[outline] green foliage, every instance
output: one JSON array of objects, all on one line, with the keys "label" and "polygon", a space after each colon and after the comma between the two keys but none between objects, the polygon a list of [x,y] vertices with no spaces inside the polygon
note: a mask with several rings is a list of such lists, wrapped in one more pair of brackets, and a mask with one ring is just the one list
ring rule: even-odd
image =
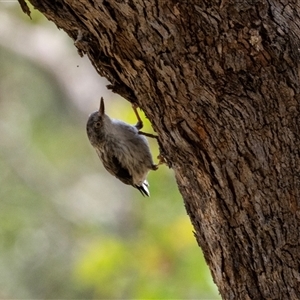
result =
[{"label": "green foliage", "polygon": [[[80,285],[84,288],[93,290],[95,299],[120,298],[151,299],[169,299],[180,298],[184,299],[207,298],[211,296],[212,288],[211,283],[207,280],[208,275],[203,258],[196,248],[191,226],[187,218],[182,216],[178,216],[172,223],[155,228],[146,224],[145,228],[141,228],[139,234],[126,239],[118,237],[108,237],[96,238],[82,253],[76,264],[74,273],[76,285]],[[150,231],[145,234],[148,227]]]},{"label": "green foliage", "polygon": [[[88,142],[85,131],[86,116],[78,112],[57,86],[56,80],[41,68],[0,49],[0,127],[1,131],[0,150],[0,237],[0,284],[1,298],[86,299],[175,299],[219,299],[216,288],[213,284],[201,253],[197,245],[171,170],[164,166],[149,175],[151,187],[151,198],[143,198],[138,191],[117,181],[106,172]],[[110,109],[109,113],[130,123],[136,122],[130,105],[123,101]],[[156,142],[151,140],[154,156],[158,154]],[[144,131],[152,131],[149,122]]]}]

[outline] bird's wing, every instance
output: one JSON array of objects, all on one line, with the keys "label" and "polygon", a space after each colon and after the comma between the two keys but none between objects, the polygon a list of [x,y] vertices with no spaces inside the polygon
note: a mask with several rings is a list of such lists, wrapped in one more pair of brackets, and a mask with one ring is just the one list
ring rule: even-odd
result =
[{"label": "bird's wing", "polygon": [[98,153],[102,161],[104,166],[109,173],[116,177],[124,183],[129,185],[133,185],[133,180],[132,176],[129,172],[128,169],[122,166],[119,160],[113,151],[105,153]]},{"label": "bird's wing", "polygon": [[139,190],[143,196],[148,196],[150,195],[147,187],[147,183],[144,183],[140,186],[135,185],[133,182],[133,178],[128,169],[123,166],[122,165],[116,155],[112,152],[105,153],[101,153],[97,151],[99,156],[100,156],[104,166],[109,173],[110,173],[124,183],[124,184],[131,185]]}]

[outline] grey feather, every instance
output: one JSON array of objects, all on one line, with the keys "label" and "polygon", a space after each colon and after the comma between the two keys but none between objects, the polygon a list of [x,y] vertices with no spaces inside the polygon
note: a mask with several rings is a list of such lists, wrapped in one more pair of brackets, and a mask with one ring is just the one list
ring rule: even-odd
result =
[{"label": "grey feather", "polygon": [[137,127],[128,124],[122,121],[112,119],[104,113],[104,102],[102,97],[99,111],[92,113],[89,118],[87,124],[87,135],[92,145],[95,149],[106,170],[111,174],[126,184],[131,185],[139,190],[144,195],[149,196],[148,183],[146,179],[149,171],[158,168],[153,163],[152,157],[147,140],[144,136],[139,134]]}]

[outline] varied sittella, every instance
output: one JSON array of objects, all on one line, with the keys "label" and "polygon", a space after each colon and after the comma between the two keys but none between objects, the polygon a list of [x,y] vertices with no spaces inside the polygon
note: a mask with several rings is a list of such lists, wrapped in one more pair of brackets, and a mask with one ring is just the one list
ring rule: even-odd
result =
[{"label": "varied sittella", "polygon": [[112,119],[105,114],[104,100],[101,98],[99,110],[90,115],[87,124],[87,134],[91,144],[95,149],[106,170],[124,183],[132,186],[138,189],[143,195],[150,196],[149,190],[148,189],[149,185],[146,178],[150,170],[157,170],[158,166],[153,163],[152,157],[147,140],[144,135],[152,137],[156,137],[156,136],[138,131],[144,126],[138,114],[135,105],[133,108],[138,119],[137,125],[133,126],[119,120]]}]

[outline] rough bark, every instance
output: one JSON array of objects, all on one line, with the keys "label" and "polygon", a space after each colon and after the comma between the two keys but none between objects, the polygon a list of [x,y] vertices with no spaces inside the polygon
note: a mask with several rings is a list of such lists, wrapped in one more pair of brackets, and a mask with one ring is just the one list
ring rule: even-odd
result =
[{"label": "rough bark", "polygon": [[109,79],[113,90],[143,109],[158,134],[162,152],[169,165],[174,171],[188,213],[194,226],[197,240],[202,249],[215,281],[223,299],[300,299],[300,280],[299,217],[300,194],[299,134],[300,120],[299,87],[300,9],[297,1],[256,0],[250,1],[227,0],[191,1],[93,0],[29,0],[32,4],[72,38],[80,52],[88,55],[99,74]]}]

